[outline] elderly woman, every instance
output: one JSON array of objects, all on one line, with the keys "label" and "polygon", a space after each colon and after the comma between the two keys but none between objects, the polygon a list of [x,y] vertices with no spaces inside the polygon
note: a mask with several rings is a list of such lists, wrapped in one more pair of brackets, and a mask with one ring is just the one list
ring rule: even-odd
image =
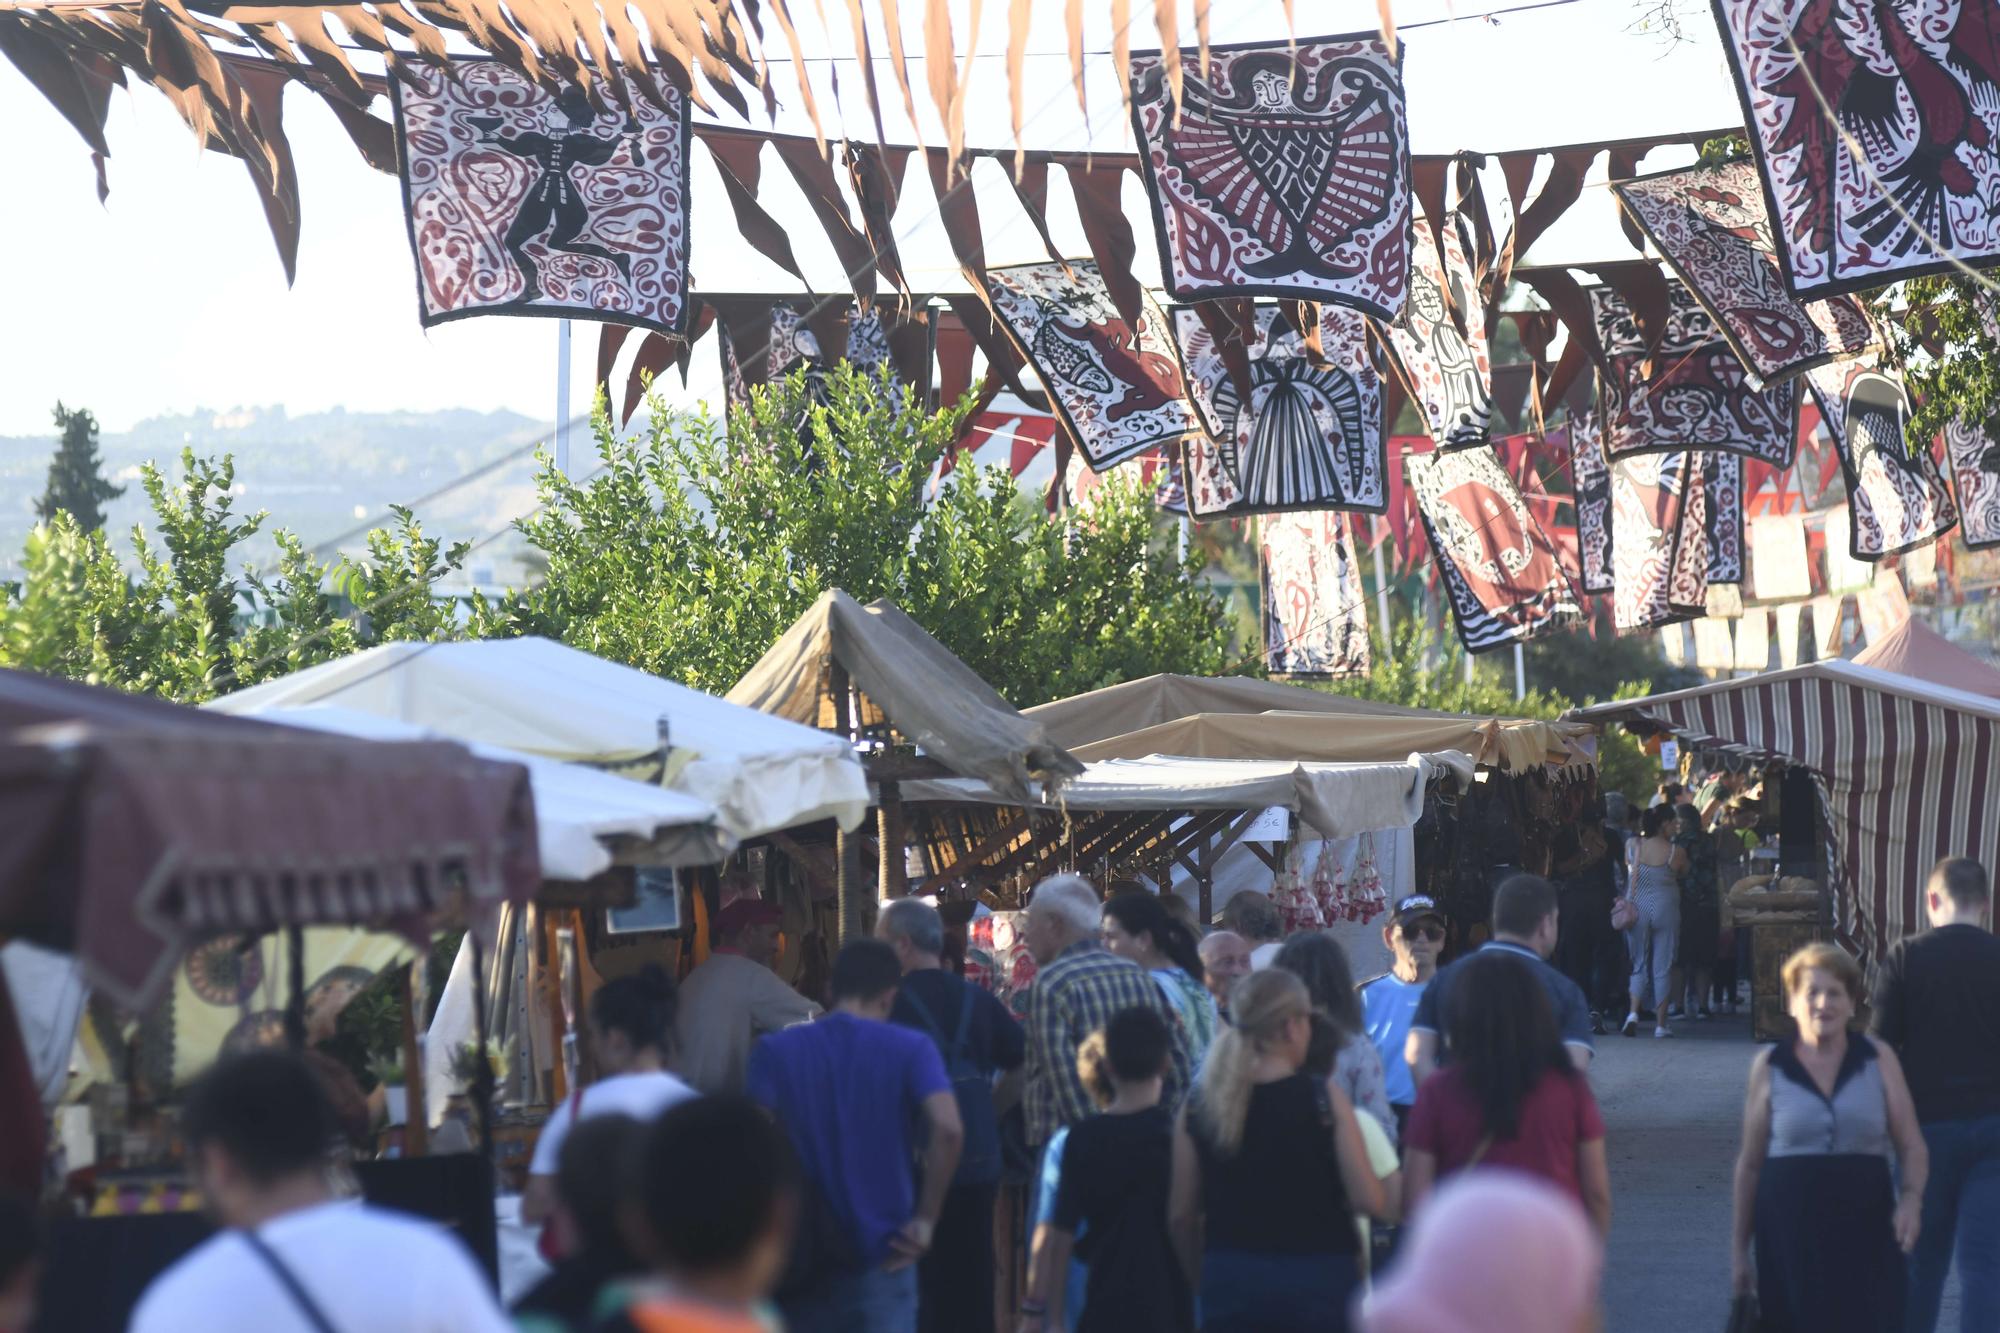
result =
[{"label": "elderly woman", "polygon": [[1849,1028],[1863,989],[1860,968],[1850,956],[1829,943],[1814,943],[1798,951],[1785,964],[1781,976],[1798,1036],[1758,1055],[1751,1068],[1741,1152],[1735,1170],[1732,1280],[1738,1296],[1755,1292],[1766,1329],[1818,1333],[1895,1333],[1904,1327],[1905,1254],[1916,1244],[1928,1158],[1905,1079],[1892,1048]]}]

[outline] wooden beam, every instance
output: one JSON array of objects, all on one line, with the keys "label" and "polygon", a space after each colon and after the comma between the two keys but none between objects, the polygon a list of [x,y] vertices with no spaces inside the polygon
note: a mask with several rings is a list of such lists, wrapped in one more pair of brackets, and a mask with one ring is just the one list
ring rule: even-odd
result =
[{"label": "wooden beam", "polygon": [[1245,810],[1221,838],[1202,854],[1202,862],[1205,870],[1211,870],[1226,852],[1239,841],[1261,812]]},{"label": "wooden beam", "polygon": [[965,877],[990,855],[1011,845],[1023,832],[1031,830],[1031,822],[1024,814],[1022,818],[1005,823],[991,834],[974,845],[950,866],[933,874],[920,883],[915,892],[917,896],[929,896],[952,879]]},{"label": "wooden beam", "polygon": [[1258,857],[1274,874],[1281,873],[1283,868],[1281,859],[1271,851],[1268,845],[1260,842],[1252,841],[1247,841],[1242,844]]}]

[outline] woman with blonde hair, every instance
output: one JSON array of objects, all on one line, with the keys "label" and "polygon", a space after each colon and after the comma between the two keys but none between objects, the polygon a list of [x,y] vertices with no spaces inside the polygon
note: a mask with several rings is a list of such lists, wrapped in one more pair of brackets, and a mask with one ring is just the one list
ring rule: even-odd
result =
[{"label": "woman with blonde hair", "polygon": [[1175,1244],[1185,1271],[1197,1275],[1205,1333],[1347,1330],[1347,1305],[1360,1279],[1360,1257],[1353,1213],[1383,1214],[1387,1206],[1381,1183],[1372,1171],[1352,1104],[1336,1083],[1303,1073],[1312,1031],[1312,1005],[1304,983],[1287,971],[1256,972],[1236,984],[1229,1001],[1234,1024],[1219,1034],[1175,1130],[1169,1212]]},{"label": "woman with blonde hair", "polygon": [[1798,1036],[1759,1053],[1751,1067],[1741,1151],[1735,1168],[1732,1285],[1739,1302],[1755,1298],[1765,1329],[1820,1333],[1891,1333],[1904,1327],[1905,1255],[1916,1245],[1928,1168],[1927,1149],[1899,1061],[1890,1046],[1848,1028],[1860,1002],[1863,976],[1855,959],[1833,945],[1819,941],[1795,952],[1782,968],[1783,987]]}]

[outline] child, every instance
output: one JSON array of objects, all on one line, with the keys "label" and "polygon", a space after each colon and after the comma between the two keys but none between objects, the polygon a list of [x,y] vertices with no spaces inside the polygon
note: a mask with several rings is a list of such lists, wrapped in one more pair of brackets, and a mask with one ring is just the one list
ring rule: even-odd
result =
[{"label": "child", "polygon": [[1079,1072],[1105,1110],[1070,1129],[1053,1210],[1036,1232],[1029,1296],[1021,1305],[1024,1333],[1064,1328],[1065,1281],[1073,1244],[1088,1270],[1084,1307],[1074,1326],[1082,1333],[1140,1328],[1168,1333],[1193,1333],[1193,1297],[1173,1251],[1166,1223],[1172,1147],[1172,1117],[1160,1102],[1172,1037],[1162,1018],[1152,1009],[1131,1008],[1117,1014],[1079,1050]]},{"label": "child", "polygon": [[630,1240],[633,1250],[650,1262],[657,1277],[633,1285],[622,1308],[597,1325],[601,1333],[773,1333],[779,1326],[767,1301],[785,1266],[799,1204],[797,1168],[787,1136],[758,1105],[737,1096],[712,1096],[684,1101],[666,1111],[647,1131],[631,1183]]}]

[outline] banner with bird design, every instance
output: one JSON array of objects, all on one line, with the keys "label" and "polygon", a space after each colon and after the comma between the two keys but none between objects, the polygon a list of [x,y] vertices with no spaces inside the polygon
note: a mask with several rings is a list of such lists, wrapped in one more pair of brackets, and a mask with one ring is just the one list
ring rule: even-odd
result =
[{"label": "banner with bird design", "polygon": [[1144,300],[1142,321],[1136,330],[1118,313],[1095,261],[1073,260],[1066,263],[1048,262],[987,269],[988,295],[995,315],[1040,379],[1071,438],[1092,470],[1102,471],[1200,428],[1184,395],[1168,317],[1148,295]]},{"label": "banner with bird design", "polygon": [[527,76],[494,59],[454,58],[448,71],[416,60],[402,61],[390,82],[408,227],[416,263],[421,323],[426,326],[481,314],[535,315],[608,321],[673,334],[683,332],[689,311],[688,120],[684,94],[662,79],[662,106],[638,97],[629,106],[599,105],[577,87],[553,97]]},{"label": "banner with bird design", "polygon": [[1181,306],[1173,311],[1175,335],[1189,394],[1205,432],[1190,435],[1182,445],[1188,513],[1197,520],[1309,509],[1384,511],[1388,504],[1381,381],[1370,358],[1364,317],[1352,309],[1318,306],[1318,354],[1290,314],[1268,305],[1255,310],[1248,393],[1229,372],[1218,339],[1198,312]]},{"label": "banner with bird design", "polygon": [[1376,35],[1210,47],[1205,63],[1192,51],[1182,53],[1177,94],[1160,51],[1131,56],[1131,114],[1156,222],[1164,286],[1178,301],[1241,295],[1289,296],[1351,305],[1387,322],[1403,308],[1409,287],[1411,187],[1407,116],[1399,59]]},{"label": "banner with bird design", "polygon": [[2000,139],[2000,5],[1978,0],[1713,0],[1769,200],[1787,286],[1800,299],[1878,288],[1920,274],[2000,262]]}]

